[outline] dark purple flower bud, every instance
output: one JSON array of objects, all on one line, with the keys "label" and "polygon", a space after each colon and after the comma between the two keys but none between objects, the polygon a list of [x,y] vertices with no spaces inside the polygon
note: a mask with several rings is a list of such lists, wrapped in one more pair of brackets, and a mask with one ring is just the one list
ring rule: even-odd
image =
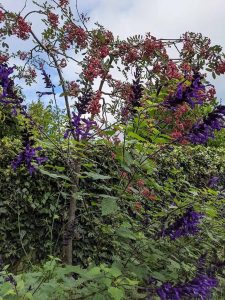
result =
[{"label": "dark purple flower bud", "polygon": [[42,150],[42,148],[40,147],[33,148],[30,144],[27,144],[24,150],[16,157],[12,163],[13,170],[15,171],[20,165],[24,164],[27,168],[31,176],[36,170],[36,169],[32,162],[35,162],[39,165],[43,164],[47,159],[46,157],[41,157],[37,156],[36,152]]},{"label": "dark purple flower bud", "polygon": [[168,97],[168,98],[162,105],[171,109],[176,109],[176,107],[184,102],[188,103],[189,105],[192,109],[198,104],[203,104],[206,92],[206,85],[202,84],[201,81],[203,77],[198,73],[195,73],[193,76],[192,82],[190,86],[184,86],[183,83],[179,83],[177,87],[177,89],[174,95]]},{"label": "dark purple flower bud", "polygon": [[211,299],[211,297],[212,289],[216,287],[218,283],[217,279],[208,277],[207,275],[198,275],[197,277],[192,280],[192,281],[181,284],[174,285],[170,283],[166,283],[162,284],[159,288],[156,289],[156,291],[161,300],[171,300],[192,299],[197,299],[206,300]]},{"label": "dark purple flower bud", "polygon": [[225,127],[225,118],[224,120],[225,112],[225,106],[223,105],[219,105],[210,113],[209,113],[207,117],[204,117],[202,121],[198,121],[192,128],[189,133],[187,137],[188,140],[194,144],[205,144],[210,138],[214,138],[214,131],[216,130],[218,131]]},{"label": "dark purple flower bud", "polygon": [[131,104],[134,109],[134,113],[135,111],[135,107],[141,107],[140,100],[143,94],[143,87],[141,83],[141,69],[137,68],[135,73],[134,75],[135,79],[133,80],[132,89],[133,93],[133,97],[130,100]]},{"label": "dark purple flower bud", "polygon": [[73,111],[72,116],[71,124],[73,128],[74,129],[68,128],[66,131],[64,135],[64,138],[68,138],[69,134],[72,133],[80,140],[80,139],[83,140],[91,136],[90,131],[93,127],[94,126],[98,125],[97,124],[96,122],[90,119],[81,118],[81,114],[76,115]]},{"label": "dark purple flower bud", "polygon": [[9,275],[5,278],[5,282],[9,282],[15,286],[17,286],[17,283],[14,277],[10,274],[11,275]]},{"label": "dark purple flower bud", "polygon": [[46,85],[46,88],[52,88],[53,86],[52,82],[50,78],[50,74],[49,76],[43,68],[42,71],[43,79]]},{"label": "dark purple flower bud", "polygon": [[217,186],[218,182],[219,182],[220,178],[216,176],[213,177],[209,180],[208,185],[211,189],[212,188],[216,186]]},{"label": "dark purple flower bud", "polygon": [[193,210],[193,208],[189,208],[185,214],[181,217],[177,219],[177,220],[161,233],[161,236],[169,235],[171,239],[174,240],[182,236],[186,236],[198,234],[199,230],[198,226],[200,222],[200,219],[204,216],[200,213],[198,213]]},{"label": "dark purple flower bud", "polygon": [[87,109],[89,104],[92,99],[93,95],[93,91],[92,93],[91,89],[88,89],[84,92],[83,92],[81,96],[78,96],[78,101],[75,105],[79,114],[83,114],[87,113]]},{"label": "dark purple flower bud", "polygon": [[13,72],[13,68],[10,68],[6,65],[8,64],[1,64],[0,67],[0,85],[2,88],[2,92],[0,96],[0,100],[2,100],[4,98],[10,98],[8,92],[10,91],[11,93],[13,83],[11,79],[9,77]]}]

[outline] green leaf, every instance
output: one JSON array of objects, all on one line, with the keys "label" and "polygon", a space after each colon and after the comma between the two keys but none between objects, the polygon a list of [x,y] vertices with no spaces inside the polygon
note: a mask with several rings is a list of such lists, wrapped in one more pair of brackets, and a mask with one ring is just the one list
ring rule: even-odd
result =
[{"label": "green leaf", "polygon": [[88,175],[86,176],[95,180],[100,180],[109,179],[112,177],[107,175],[102,175],[98,173],[92,172],[83,172],[83,174]]},{"label": "green leaf", "polygon": [[118,276],[122,275],[122,273],[120,269],[115,265],[111,265],[113,266],[109,269],[109,273],[114,277],[120,277]]},{"label": "green leaf", "polygon": [[217,217],[217,212],[215,208],[211,207],[206,207],[206,209],[205,210],[207,215],[211,217]]},{"label": "green leaf", "polygon": [[43,174],[55,179],[59,178],[63,179],[67,181],[70,181],[71,182],[70,178],[66,176],[61,174],[51,173],[41,168],[39,168],[39,171]]},{"label": "green leaf", "polygon": [[110,287],[108,290],[109,294],[111,295],[112,299],[116,300],[120,300],[124,298],[124,290],[122,288]]},{"label": "green leaf", "polygon": [[118,235],[124,238],[129,239],[136,240],[136,239],[132,231],[127,228],[121,227],[116,231],[117,235]]},{"label": "green leaf", "polygon": [[167,278],[161,273],[156,271],[155,271],[151,273],[151,276],[156,279],[160,281],[165,282]]},{"label": "green leaf", "polygon": [[108,215],[114,213],[118,210],[118,206],[116,200],[112,197],[109,196],[109,197],[103,199],[101,203],[101,208],[102,216]]},{"label": "green leaf", "polygon": [[147,140],[137,134],[133,132],[128,132],[128,136],[132,137],[140,141],[145,141]]},{"label": "green leaf", "polygon": [[99,277],[100,273],[101,275],[101,271],[100,267],[94,267],[92,268],[85,273],[84,272],[84,277],[92,278]]}]

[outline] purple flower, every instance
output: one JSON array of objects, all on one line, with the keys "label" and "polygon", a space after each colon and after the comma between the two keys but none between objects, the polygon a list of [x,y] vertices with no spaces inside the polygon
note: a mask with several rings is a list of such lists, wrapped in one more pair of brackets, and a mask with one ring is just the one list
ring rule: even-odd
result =
[{"label": "purple flower", "polygon": [[208,300],[211,295],[212,289],[216,287],[218,283],[217,279],[208,277],[207,275],[199,275],[191,281],[186,283],[181,284],[173,285],[170,283],[165,283],[160,286],[156,291],[161,300],[170,300],[191,299],[195,299]]},{"label": "purple flower", "polygon": [[200,222],[200,219],[204,216],[200,213],[198,213],[193,210],[193,208],[189,208],[183,216],[179,218],[165,230],[163,231],[161,235],[163,236],[168,235],[173,240],[174,240],[182,236],[186,236],[198,234],[199,230],[198,226]]},{"label": "purple flower", "polygon": [[26,106],[22,105],[23,99],[17,95],[16,91],[14,88],[14,84],[13,80],[9,77],[13,72],[13,68],[8,67],[7,64],[4,64],[0,65],[0,85],[2,88],[2,92],[0,95],[0,103],[4,104],[5,105],[10,105],[12,117],[17,115],[17,109],[19,109],[23,115],[24,114],[26,117]]},{"label": "purple flower", "polygon": [[133,97],[130,100],[132,106],[134,110],[132,111],[135,112],[136,107],[141,107],[140,100],[143,94],[143,87],[141,83],[141,69],[137,68],[136,67],[136,71],[134,75],[135,79],[133,80],[132,89],[133,93]]},{"label": "purple flower", "polygon": [[19,154],[14,160],[12,163],[13,170],[15,171],[19,166],[23,164],[27,167],[30,174],[31,176],[36,170],[36,169],[32,162],[36,162],[39,165],[43,164],[47,159],[46,157],[41,157],[37,156],[36,152],[42,150],[42,149],[43,148],[39,147],[34,148],[28,143],[23,151],[19,153]]},{"label": "purple flower", "polygon": [[219,177],[215,176],[211,178],[208,183],[208,186],[212,188],[216,186],[218,183],[220,179]]},{"label": "purple flower", "polygon": [[80,139],[83,140],[91,136],[90,131],[92,127],[97,125],[98,124],[94,121],[90,119],[81,118],[81,114],[76,115],[73,111],[72,115],[72,119],[71,124],[73,127],[73,129],[69,128],[66,131],[64,135],[64,139],[68,137],[70,133],[73,133],[80,141]]},{"label": "purple flower", "polygon": [[2,88],[2,94],[0,96],[0,101],[2,102],[4,98],[10,97],[10,95],[12,91],[12,87],[13,83],[11,79],[10,80],[9,75],[13,73],[13,68],[10,68],[6,65],[8,64],[4,64],[0,65],[0,85]]},{"label": "purple flower", "polygon": [[50,78],[50,74],[49,76],[43,68],[42,67],[42,71],[43,79],[46,85],[46,88],[52,88],[53,86],[52,82]]},{"label": "purple flower", "polygon": [[181,292],[179,287],[174,286],[170,283],[164,283],[161,287],[156,290],[157,293],[161,300],[179,300],[181,299],[180,295],[180,291]]},{"label": "purple flower", "polygon": [[17,286],[17,283],[14,277],[10,274],[11,275],[9,275],[5,278],[5,282],[10,282],[12,285]]},{"label": "purple flower", "polygon": [[85,114],[87,112],[87,108],[89,104],[89,103],[92,99],[93,95],[93,93],[90,88],[88,89],[84,92],[83,92],[81,96],[78,96],[78,101],[75,105],[77,109],[79,114]]},{"label": "purple flower", "polygon": [[218,131],[225,127],[224,117],[225,115],[225,106],[223,105],[218,105],[212,112],[208,114],[208,116],[203,118],[203,120],[198,122],[194,125],[190,131],[190,132],[187,137],[191,143],[195,144],[205,144],[210,138],[214,138],[214,131],[216,130]]},{"label": "purple flower", "polygon": [[205,95],[206,87],[205,85],[201,83],[202,78],[204,78],[198,73],[193,74],[193,78],[192,82],[190,86],[186,87],[181,83],[178,84],[176,92],[166,100],[163,104],[163,106],[165,106],[171,109],[176,109],[176,107],[184,102],[188,103],[189,105],[192,109],[194,108],[196,104],[203,104],[204,99]]}]

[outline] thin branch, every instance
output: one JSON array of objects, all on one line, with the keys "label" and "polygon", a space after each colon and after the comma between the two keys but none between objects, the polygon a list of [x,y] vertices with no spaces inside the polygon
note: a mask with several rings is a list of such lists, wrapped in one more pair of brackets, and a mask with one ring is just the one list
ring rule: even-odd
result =
[{"label": "thin branch", "polygon": [[78,0],[76,0],[76,4],[74,5],[76,5],[76,9],[78,16],[80,20],[87,32],[88,32],[88,30],[79,12],[78,5]]},{"label": "thin branch", "polygon": [[19,13],[20,16],[22,12],[23,12],[27,5],[27,1],[29,0],[25,0],[25,1],[24,5],[22,9]]},{"label": "thin branch", "polygon": [[40,10],[38,11],[32,11],[26,14],[24,18],[24,20],[30,15],[34,13],[42,14],[46,14]]}]

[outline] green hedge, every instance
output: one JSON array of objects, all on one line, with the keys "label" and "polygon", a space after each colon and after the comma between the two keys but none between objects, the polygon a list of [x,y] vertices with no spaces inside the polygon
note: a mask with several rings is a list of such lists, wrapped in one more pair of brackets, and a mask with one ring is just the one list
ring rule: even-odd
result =
[{"label": "green hedge", "polygon": [[[0,142],[0,212],[1,216],[0,231],[0,252],[4,261],[20,268],[19,264],[24,264],[27,260],[38,261],[46,258],[47,254],[60,255],[62,247],[63,222],[66,218],[65,211],[67,198],[69,194],[65,182],[59,178],[55,179],[39,173],[31,177],[26,170],[22,168],[15,174],[11,167],[11,162],[17,153],[20,141],[4,137]],[[105,154],[105,149],[101,148],[94,154],[95,161],[102,162],[96,166],[100,174],[111,174],[114,179],[105,184],[104,180],[94,181],[90,179],[81,179],[80,201],[78,201],[77,219],[75,237],[74,262],[86,265],[93,260],[97,263],[101,261],[109,262],[115,246],[112,242],[114,232],[107,226],[121,221],[123,212],[127,212],[136,200],[129,195],[119,203],[122,213],[115,216],[102,216],[99,206],[99,195],[109,193],[110,189],[116,194],[116,186],[120,180],[117,163],[112,164],[107,158],[103,159]],[[187,192],[190,188],[201,188],[203,195],[205,190],[211,191],[214,198],[213,190],[208,187],[209,180],[214,176],[220,177],[219,186],[215,188],[223,190],[225,181],[225,148],[193,147],[188,146],[184,147],[176,146],[169,150],[161,152],[155,160],[153,173],[148,176],[149,188],[153,189],[163,201],[159,203],[146,204],[147,209],[154,211],[160,211],[160,205],[170,205],[178,194]],[[49,159],[48,164],[64,166],[53,150]],[[136,222],[142,222],[142,219],[137,218]],[[85,210],[87,204],[90,211]],[[135,212],[132,218],[136,219]]]}]

